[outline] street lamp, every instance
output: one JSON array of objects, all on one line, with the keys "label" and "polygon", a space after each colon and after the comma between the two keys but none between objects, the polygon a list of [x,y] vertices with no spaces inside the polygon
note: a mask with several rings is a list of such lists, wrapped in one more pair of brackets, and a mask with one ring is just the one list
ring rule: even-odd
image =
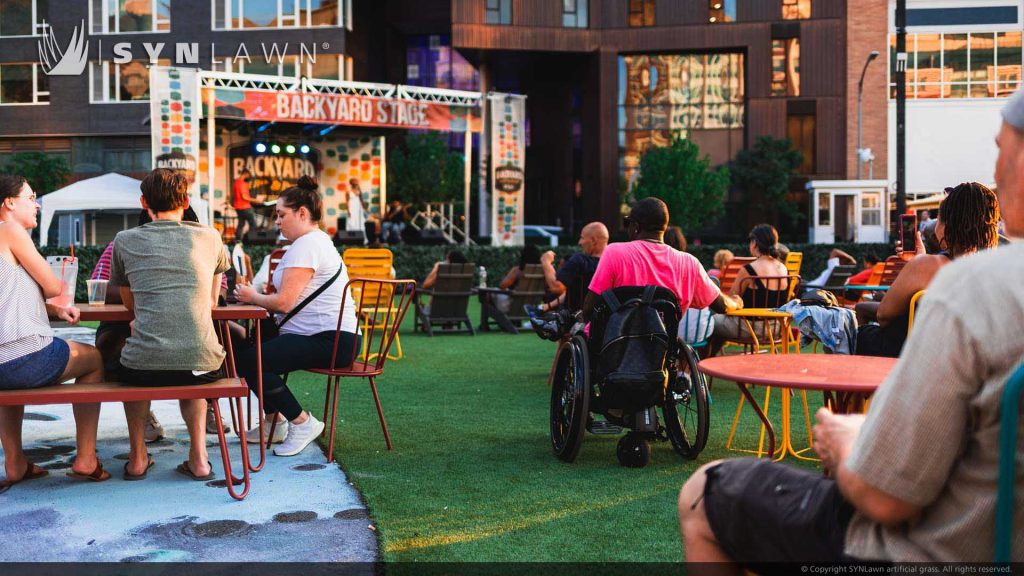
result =
[{"label": "street lamp", "polygon": [[866,71],[871,62],[879,56],[879,51],[871,51],[865,62],[858,85],[857,106],[857,153],[858,157],[857,164],[857,179],[860,180],[861,176],[861,161],[860,157],[862,149],[862,100],[863,84]]}]

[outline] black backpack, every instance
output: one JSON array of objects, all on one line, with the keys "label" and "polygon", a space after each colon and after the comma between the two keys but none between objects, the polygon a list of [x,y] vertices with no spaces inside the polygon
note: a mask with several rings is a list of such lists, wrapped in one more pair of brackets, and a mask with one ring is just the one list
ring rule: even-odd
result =
[{"label": "black backpack", "polygon": [[596,330],[591,335],[592,352],[596,353],[596,375],[606,406],[620,408],[626,411],[638,411],[663,401],[668,380],[669,353],[674,350],[674,342],[678,325],[678,307],[674,294],[667,289],[654,286],[609,289],[602,293],[603,303],[607,310],[602,330]]}]

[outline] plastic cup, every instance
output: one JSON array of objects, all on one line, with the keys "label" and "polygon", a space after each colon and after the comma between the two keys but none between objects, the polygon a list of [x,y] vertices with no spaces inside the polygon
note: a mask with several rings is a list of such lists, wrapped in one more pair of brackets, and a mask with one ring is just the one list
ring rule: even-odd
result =
[{"label": "plastic cup", "polygon": [[91,279],[86,281],[87,285],[88,299],[88,304],[92,306],[100,306],[105,304],[106,295],[109,281],[100,279],[94,280]]},{"label": "plastic cup", "polygon": [[62,290],[61,294],[46,301],[49,303],[61,307],[68,307],[73,306],[74,302],[78,270],[78,262],[76,258],[65,256],[53,256],[47,257],[47,261],[54,275],[61,280]]}]

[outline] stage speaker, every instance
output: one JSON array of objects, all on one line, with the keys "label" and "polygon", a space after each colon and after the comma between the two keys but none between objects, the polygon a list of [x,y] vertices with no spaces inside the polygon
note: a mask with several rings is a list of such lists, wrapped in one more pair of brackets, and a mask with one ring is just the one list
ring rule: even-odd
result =
[{"label": "stage speaker", "polygon": [[258,245],[275,244],[277,240],[278,235],[276,231],[266,230],[258,230],[254,231],[247,231],[243,243],[249,245]]},{"label": "stage speaker", "polygon": [[423,245],[439,245],[447,243],[442,230],[437,228],[428,228],[420,231],[418,241],[415,243]]},{"label": "stage speaker", "polygon": [[356,246],[363,246],[365,242],[365,238],[364,233],[360,231],[338,230],[334,237],[334,243],[339,245]]}]

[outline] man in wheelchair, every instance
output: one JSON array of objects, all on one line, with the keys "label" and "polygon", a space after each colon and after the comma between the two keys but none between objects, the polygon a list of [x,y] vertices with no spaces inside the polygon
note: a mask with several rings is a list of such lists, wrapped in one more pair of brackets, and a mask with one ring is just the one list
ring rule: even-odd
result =
[{"label": "man in wheelchair", "polygon": [[[702,448],[707,434],[707,393],[696,367],[696,354],[675,338],[682,309],[710,307],[717,312],[743,307],[740,299],[722,294],[696,258],[667,246],[662,239],[669,221],[668,207],[658,198],[648,198],[635,203],[628,219],[630,242],[611,244],[605,249],[589,287],[578,323],[559,349],[552,372],[551,439],[557,457],[572,462],[578,454],[583,431],[617,434],[624,428],[632,429],[619,443],[618,458],[624,466],[644,466],[649,460],[651,439],[670,440],[680,456],[695,458]],[[591,412],[605,417],[603,421],[593,419]],[[655,410],[662,407],[662,422]]]}]

